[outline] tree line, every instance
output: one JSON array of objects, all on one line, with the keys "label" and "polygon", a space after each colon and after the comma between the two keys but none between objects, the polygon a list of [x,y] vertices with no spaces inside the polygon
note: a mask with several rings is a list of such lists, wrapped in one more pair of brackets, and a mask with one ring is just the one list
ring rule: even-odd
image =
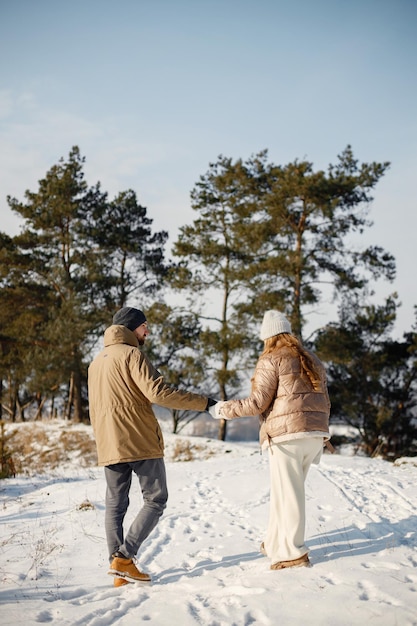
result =
[{"label": "tree line", "polygon": [[[8,206],[23,220],[20,234],[12,237],[0,231],[0,375],[1,417],[15,421],[59,415],[76,422],[88,420],[87,366],[116,309],[129,304],[146,310],[152,332],[146,350],[169,382],[225,400],[241,393],[262,346],[256,335],[265,309],[276,308],[288,315],[295,333],[322,358],[327,365],[333,416],[359,429],[364,452],[392,457],[416,453],[415,401],[416,397],[416,333],[414,327],[398,342],[391,337],[399,300],[394,293],[379,305],[371,304],[372,286],[377,279],[392,281],[395,276],[395,258],[378,245],[354,248],[351,241],[373,225],[368,217],[375,187],[389,167],[389,163],[358,163],[349,145],[326,170],[315,170],[312,163],[297,160],[284,166],[271,163],[266,150],[244,161],[219,156],[191,190],[191,203],[196,216],[191,224],[183,225],[168,257],[168,232],[154,232],[151,219],[133,190],[122,191],[112,200],[99,184],[89,187],[83,171],[85,160],[76,146],[44,175],[36,192],[26,191],[24,202],[8,196]],[[338,306],[338,319],[317,330],[311,338],[302,337],[309,312],[323,301],[324,286],[331,288]],[[194,415],[173,410],[173,428],[175,433]],[[227,421],[219,425],[219,439],[226,439]]]}]

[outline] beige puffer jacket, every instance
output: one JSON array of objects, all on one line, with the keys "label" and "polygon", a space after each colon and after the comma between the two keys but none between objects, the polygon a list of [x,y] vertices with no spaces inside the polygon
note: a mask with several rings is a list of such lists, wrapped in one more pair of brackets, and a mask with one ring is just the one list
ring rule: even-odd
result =
[{"label": "beige puffer jacket", "polygon": [[304,436],[323,436],[324,440],[329,439],[329,422],[330,404],[324,367],[314,354],[310,354],[317,364],[321,375],[321,391],[313,390],[310,381],[301,371],[300,359],[287,348],[282,348],[275,352],[259,358],[252,380],[252,391],[248,398],[241,400],[230,400],[222,404],[221,413],[228,419],[244,416],[260,415],[260,440],[261,446],[271,441],[279,442]]},{"label": "beige puffer jacket", "polygon": [[98,456],[98,464],[102,466],[125,462],[164,457],[164,446],[162,432],[152,408],[152,403],[169,408],[204,411],[207,403],[207,397],[173,388],[166,384],[162,376],[152,365],[146,356],[140,351],[135,335],[124,326],[112,325],[104,332],[104,350],[98,354],[90,365],[88,372],[88,385],[90,417],[95,436]]}]

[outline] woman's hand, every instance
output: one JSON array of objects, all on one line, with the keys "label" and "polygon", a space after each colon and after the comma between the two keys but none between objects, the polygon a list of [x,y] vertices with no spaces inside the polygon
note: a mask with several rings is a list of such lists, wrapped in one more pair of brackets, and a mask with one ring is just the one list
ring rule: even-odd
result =
[{"label": "woman's hand", "polygon": [[209,412],[211,416],[215,419],[229,419],[223,415],[221,411],[221,409],[224,404],[224,402],[220,401],[214,405],[209,408]]}]

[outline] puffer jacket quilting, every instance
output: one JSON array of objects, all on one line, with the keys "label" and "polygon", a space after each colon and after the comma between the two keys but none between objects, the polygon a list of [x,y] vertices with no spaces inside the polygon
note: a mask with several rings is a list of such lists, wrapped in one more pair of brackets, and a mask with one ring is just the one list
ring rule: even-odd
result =
[{"label": "puffer jacket quilting", "polygon": [[329,422],[330,404],[324,367],[316,356],[310,353],[317,365],[320,372],[321,384],[319,390],[314,390],[307,376],[301,373],[301,365],[299,357],[295,356],[288,348],[283,348],[273,353],[261,356],[258,361],[252,380],[251,396],[242,400],[231,400],[224,403],[221,409],[222,414],[229,419],[244,416],[258,415],[260,420],[260,445],[271,439],[282,441],[300,436],[304,433],[322,433],[325,439],[329,438]]}]

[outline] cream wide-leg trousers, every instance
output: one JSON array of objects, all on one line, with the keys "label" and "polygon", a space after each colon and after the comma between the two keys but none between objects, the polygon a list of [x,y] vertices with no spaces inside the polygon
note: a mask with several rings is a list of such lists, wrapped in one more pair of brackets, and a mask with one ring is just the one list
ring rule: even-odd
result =
[{"label": "cream wide-leg trousers", "polygon": [[271,564],[296,559],[309,552],[305,542],[305,480],[310,467],[313,461],[318,462],[323,446],[323,437],[310,437],[290,440],[282,443],[272,444],[269,448],[270,488],[270,506],[268,527],[264,544],[266,553],[271,560]]}]

